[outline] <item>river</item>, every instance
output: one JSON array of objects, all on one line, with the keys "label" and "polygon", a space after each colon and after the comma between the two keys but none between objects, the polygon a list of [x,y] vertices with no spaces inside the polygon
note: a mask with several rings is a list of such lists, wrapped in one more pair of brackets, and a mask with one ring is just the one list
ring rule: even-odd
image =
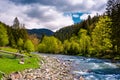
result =
[{"label": "river", "polygon": [[89,58],[77,56],[60,55],[47,54],[41,54],[41,55],[53,57],[59,59],[60,61],[69,62],[67,61],[71,62],[70,66],[72,66],[71,71],[72,75],[73,73],[75,77],[75,80],[79,80],[80,75],[81,76],[84,77],[85,80],[120,80],[120,62],[113,63],[109,60],[93,58]]}]

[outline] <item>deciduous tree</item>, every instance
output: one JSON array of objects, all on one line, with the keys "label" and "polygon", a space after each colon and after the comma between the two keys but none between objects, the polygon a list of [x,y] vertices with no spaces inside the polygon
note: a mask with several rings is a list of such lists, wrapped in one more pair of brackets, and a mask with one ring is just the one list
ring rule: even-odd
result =
[{"label": "deciduous tree", "polygon": [[5,27],[5,25],[4,27],[1,23],[0,26],[0,46],[4,46],[8,44],[9,43],[8,38],[7,31]]},{"label": "deciduous tree", "polygon": [[34,51],[34,46],[31,40],[29,40],[29,39],[25,41],[24,48],[27,52],[31,52]]}]

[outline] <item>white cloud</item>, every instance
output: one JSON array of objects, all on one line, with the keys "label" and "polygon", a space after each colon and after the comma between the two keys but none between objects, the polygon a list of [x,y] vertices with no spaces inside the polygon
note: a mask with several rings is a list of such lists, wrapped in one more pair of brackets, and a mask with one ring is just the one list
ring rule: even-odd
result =
[{"label": "white cloud", "polygon": [[[25,24],[27,29],[28,27],[29,29],[34,28],[46,28],[50,29],[54,31],[58,30],[58,29],[63,27],[66,26],[73,24],[72,18],[69,16],[64,16],[63,14],[66,12],[86,12],[79,18],[81,19],[85,19],[87,18],[89,14],[87,14],[88,12],[92,16],[96,15],[96,13],[100,13],[101,14],[105,11],[105,7],[107,0],[58,0],[60,1],[52,0],[34,0],[37,2],[35,3],[23,4],[25,3],[18,4],[21,0],[4,0],[0,0],[0,21],[5,22],[7,24],[12,25],[13,23],[13,19],[16,17],[18,17],[20,22]],[[27,2],[27,0],[23,0],[21,1],[26,2]],[[78,15],[74,15],[74,17],[78,17]],[[17,2],[15,3],[14,1],[15,1]]]},{"label": "white cloud", "polygon": [[82,4],[84,0],[68,0],[70,4],[75,5]]},{"label": "white cloud", "polygon": [[[0,20],[6,23],[7,24],[12,25],[13,23],[13,19],[16,17],[18,17],[20,22],[25,24],[27,26],[25,27],[29,29],[36,28],[46,28],[50,29],[54,31],[65,26],[73,24],[73,22],[71,18],[70,17],[69,15],[68,17],[64,16],[62,12],[59,12],[53,7],[35,4],[29,5],[14,5],[16,4],[9,2],[11,1],[5,1],[1,0],[3,1],[0,0],[0,5],[2,2],[2,6],[5,5],[7,6],[5,8],[4,6],[4,10],[1,6],[0,9],[1,10],[3,11],[0,11]],[[31,8],[35,8],[34,7],[38,9],[34,9],[38,11],[38,14],[37,12],[35,16],[34,14],[32,15],[37,17],[32,17],[28,16],[25,12],[31,10]],[[41,16],[40,17],[37,15],[41,15],[40,13],[44,14],[42,15],[42,19]]]},{"label": "white cloud", "polygon": [[98,12],[93,12],[89,14],[85,14],[84,14],[79,18],[83,20],[84,20],[88,18],[89,15],[92,17],[93,17],[98,14],[96,13]]}]

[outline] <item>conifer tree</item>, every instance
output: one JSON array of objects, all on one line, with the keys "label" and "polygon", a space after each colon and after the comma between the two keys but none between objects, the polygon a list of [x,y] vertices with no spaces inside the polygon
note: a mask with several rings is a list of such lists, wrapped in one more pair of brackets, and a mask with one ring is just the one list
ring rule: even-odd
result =
[{"label": "conifer tree", "polygon": [[111,23],[112,22],[111,28],[112,32],[111,40],[112,40],[113,47],[113,51],[119,53],[120,53],[120,0],[108,0],[107,7],[107,15],[112,19]]}]

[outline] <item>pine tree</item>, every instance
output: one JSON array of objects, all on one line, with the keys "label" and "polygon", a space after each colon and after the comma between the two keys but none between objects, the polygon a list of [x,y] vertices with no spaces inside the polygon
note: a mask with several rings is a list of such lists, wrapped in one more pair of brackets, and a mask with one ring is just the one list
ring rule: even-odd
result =
[{"label": "pine tree", "polygon": [[108,0],[107,7],[107,12],[106,12],[108,16],[112,19],[112,25],[111,26],[112,32],[111,41],[112,39],[113,48],[114,52],[120,53],[120,0]]},{"label": "pine tree", "polygon": [[16,29],[20,28],[20,24],[18,19],[17,16],[14,20],[12,28],[15,29]]}]

